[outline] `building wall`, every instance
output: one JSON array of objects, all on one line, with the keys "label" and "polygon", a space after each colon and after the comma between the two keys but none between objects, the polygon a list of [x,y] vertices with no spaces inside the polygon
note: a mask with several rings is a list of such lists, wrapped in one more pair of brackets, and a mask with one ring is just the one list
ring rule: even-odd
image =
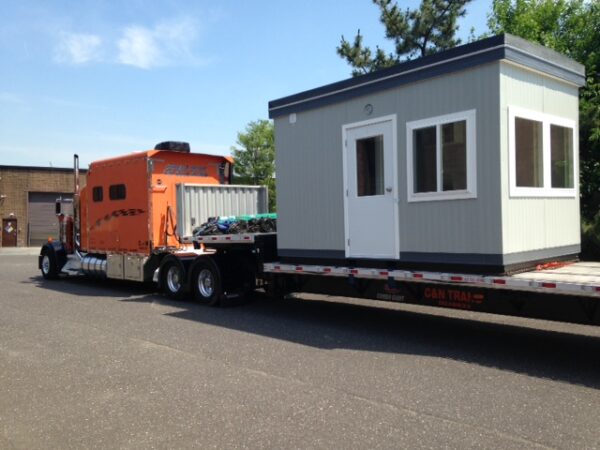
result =
[{"label": "building wall", "polygon": [[[0,218],[10,218],[12,213],[17,220],[18,229],[17,246],[27,246],[28,217],[28,202],[29,192],[42,192],[73,193],[73,171],[69,169],[52,169],[24,167],[0,166],[0,195],[7,196],[0,200]],[[81,175],[81,186],[85,185],[85,171]]]},{"label": "building wall", "polygon": [[[280,254],[285,255],[288,250],[316,250],[336,256],[344,256],[343,154],[342,125],[393,114],[397,115],[397,145],[400,239],[401,255],[447,253],[478,254],[500,254],[502,250],[502,237],[500,208],[499,89],[499,61],[471,69],[384,91],[313,110],[297,113],[295,123],[290,123],[288,115],[275,118],[276,162],[277,166],[278,242]],[[433,201],[412,203],[407,202],[406,123],[411,121],[476,109],[477,145],[477,199]],[[373,114],[365,116],[365,104],[373,105]],[[377,234],[376,221],[372,233]]]},{"label": "building wall", "polygon": [[[501,129],[502,207],[503,253],[511,254],[563,247],[571,247],[570,253],[579,253],[580,238],[579,183],[579,169],[575,168],[575,179],[576,195],[569,198],[511,198],[509,184],[509,133],[508,129],[509,117],[508,106],[515,106],[564,118],[578,122],[578,88],[572,85],[508,63],[502,63],[500,81],[501,97],[500,123]],[[578,125],[574,131],[575,154],[578,150]]]}]

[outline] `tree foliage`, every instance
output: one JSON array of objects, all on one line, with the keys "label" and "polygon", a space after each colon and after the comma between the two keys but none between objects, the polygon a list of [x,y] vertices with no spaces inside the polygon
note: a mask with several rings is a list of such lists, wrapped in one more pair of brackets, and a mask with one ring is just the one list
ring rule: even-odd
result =
[{"label": "tree foliage", "polygon": [[591,222],[595,218],[600,222],[600,39],[600,2],[577,0],[494,0],[491,13],[488,17],[488,25],[492,33],[496,34],[506,32],[537,42],[554,49],[585,65],[586,71],[586,86],[580,90],[580,146],[581,206],[583,219]]},{"label": "tree foliage", "polygon": [[232,153],[235,160],[234,171],[234,182],[241,184],[266,185],[269,189],[269,207],[270,211],[275,211],[275,165],[274,130],[273,123],[268,120],[251,121],[246,127],[245,131],[237,133],[237,146],[231,148]]},{"label": "tree foliage", "polygon": [[340,44],[336,49],[339,56],[345,59],[353,68],[352,74],[356,76],[391,66],[405,60],[430,54],[453,47],[461,43],[455,36],[458,27],[457,22],[458,18],[465,15],[465,6],[471,0],[422,0],[418,9],[409,9],[401,10],[395,1],[389,0],[372,0],[380,8],[380,19],[386,30],[386,38],[392,40],[394,44],[394,53],[387,53],[377,45],[374,52],[368,47],[363,46],[363,37],[359,30],[352,43],[348,41],[342,36]]}]

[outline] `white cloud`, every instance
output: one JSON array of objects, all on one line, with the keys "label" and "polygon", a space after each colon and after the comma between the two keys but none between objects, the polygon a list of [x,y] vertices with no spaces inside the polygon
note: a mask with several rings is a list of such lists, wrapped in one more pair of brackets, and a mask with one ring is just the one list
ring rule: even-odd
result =
[{"label": "white cloud", "polygon": [[124,28],[123,35],[117,44],[119,49],[118,62],[145,69],[149,69],[154,67],[172,65],[184,63],[197,63],[198,61],[193,54],[192,47],[197,37],[197,27],[193,20],[188,18],[177,21],[169,21],[160,23],[151,28],[135,25]]},{"label": "white cloud", "polygon": [[58,62],[74,64],[82,64],[90,62],[99,61],[101,56],[102,39],[98,36],[93,34],[73,33],[62,32],[60,37],[60,41],[55,50],[55,60]]},{"label": "white cloud", "polygon": [[118,57],[118,61],[123,64],[130,65],[144,69],[148,69],[161,63],[162,56],[156,39],[152,31],[140,26],[130,26],[125,29],[122,37],[118,42],[119,53]]},{"label": "white cloud", "polygon": [[55,48],[55,55],[54,60],[59,63],[76,64],[81,64],[93,62],[115,63],[122,64],[144,69],[185,64],[197,65],[206,62],[195,56],[193,47],[197,40],[199,27],[197,22],[189,16],[160,22],[153,26],[144,26],[137,24],[131,24],[123,28],[115,35],[102,36],[95,34],[61,32],[58,44]]}]

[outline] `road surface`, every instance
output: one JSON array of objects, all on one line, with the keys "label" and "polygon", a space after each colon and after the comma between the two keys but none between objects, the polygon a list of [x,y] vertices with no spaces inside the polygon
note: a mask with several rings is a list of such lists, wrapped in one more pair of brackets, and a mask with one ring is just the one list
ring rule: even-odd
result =
[{"label": "road surface", "polygon": [[0,254],[0,449],[98,448],[255,448],[259,449],[324,448],[600,448],[600,332],[599,328],[357,300],[309,296],[276,302],[261,298],[238,307],[212,308],[189,302],[173,302],[134,283],[90,282],[82,278],[47,282],[39,276],[35,256]]}]

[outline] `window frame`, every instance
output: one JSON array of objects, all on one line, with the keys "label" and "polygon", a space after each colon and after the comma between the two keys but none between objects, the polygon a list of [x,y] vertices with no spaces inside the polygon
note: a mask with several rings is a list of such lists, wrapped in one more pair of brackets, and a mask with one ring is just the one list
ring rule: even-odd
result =
[{"label": "window frame", "polygon": [[[112,201],[118,201],[125,200],[127,197],[127,191],[126,184],[124,183],[119,183],[115,184],[109,185],[109,200]],[[120,189],[121,185],[123,188],[123,196],[118,195],[116,194],[120,192]],[[113,189],[114,187],[115,195],[113,195],[113,194]]]},{"label": "window frame", "polygon": [[[560,198],[572,198],[578,196],[578,169],[579,165],[578,156],[578,134],[577,121],[515,106],[508,106],[508,142],[509,164],[509,196],[512,198],[535,197]],[[543,183],[542,187],[517,187],[516,154],[516,138],[515,121],[516,117],[524,119],[542,122],[542,163]],[[565,188],[552,187],[551,125],[558,126],[571,129],[573,157],[573,188]]]},{"label": "window frame", "polygon": [[[463,111],[419,120],[411,121],[406,123],[407,163],[407,184],[408,202],[436,201],[467,199],[477,198],[477,193],[476,132],[476,109]],[[442,125],[460,121],[466,121],[466,189],[443,191],[443,182],[442,133],[441,129]],[[420,129],[436,126],[436,176],[437,190],[433,192],[425,192],[421,193],[415,192],[414,185],[415,178],[414,165],[413,131]]]},{"label": "window frame", "polygon": [[[95,202],[103,202],[103,187],[102,185],[92,186],[92,201]],[[99,193],[99,195],[96,194]]]}]

